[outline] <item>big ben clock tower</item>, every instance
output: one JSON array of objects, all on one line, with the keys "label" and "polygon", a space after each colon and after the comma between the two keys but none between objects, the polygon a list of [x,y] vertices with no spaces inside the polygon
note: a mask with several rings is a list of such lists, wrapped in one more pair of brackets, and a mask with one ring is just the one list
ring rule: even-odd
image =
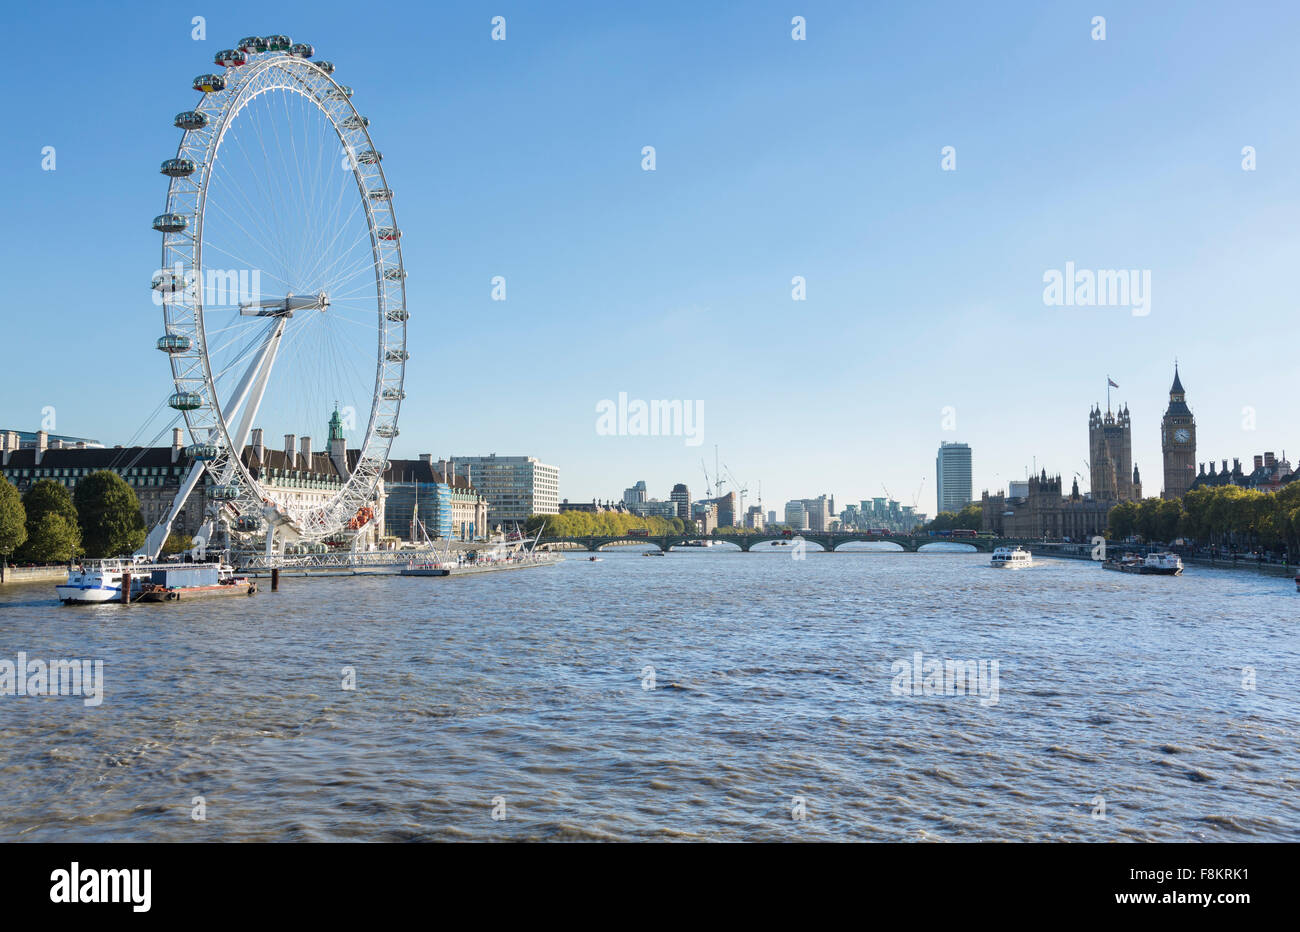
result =
[{"label": "big ben clock tower", "polygon": [[1185,394],[1176,365],[1174,378],[1170,391],[1170,402],[1161,423],[1164,476],[1163,499],[1181,498],[1189,489],[1195,477],[1196,435],[1195,420],[1185,401]]}]

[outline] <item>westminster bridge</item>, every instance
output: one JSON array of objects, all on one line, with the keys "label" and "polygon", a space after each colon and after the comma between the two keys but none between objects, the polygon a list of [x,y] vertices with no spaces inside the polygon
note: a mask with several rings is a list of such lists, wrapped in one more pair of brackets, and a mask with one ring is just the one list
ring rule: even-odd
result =
[{"label": "westminster bridge", "polygon": [[747,552],[757,545],[769,544],[797,546],[800,541],[819,545],[823,551],[830,552],[847,543],[887,543],[897,545],[903,552],[917,552],[927,545],[940,544],[958,544],[967,545],[977,551],[990,552],[996,547],[1021,545],[1041,549],[1045,547],[1057,549],[1062,548],[1062,543],[1014,538],[984,537],[967,537],[955,538],[900,534],[879,535],[850,532],[808,532],[797,535],[757,533],[745,534],[683,534],[639,536],[633,535],[589,535],[554,537],[542,537],[536,546],[541,549],[600,551],[607,547],[634,544],[650,544],[665,552],[674,547],[686,547],[701,541],[732,544]]}]

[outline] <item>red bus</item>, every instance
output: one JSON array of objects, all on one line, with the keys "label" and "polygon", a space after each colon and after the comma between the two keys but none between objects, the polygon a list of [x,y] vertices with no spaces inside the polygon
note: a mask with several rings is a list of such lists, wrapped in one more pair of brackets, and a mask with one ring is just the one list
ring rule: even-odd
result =
[{"label": "red bus", "polygon": [[649,535],[648,529],[644,528],[632,528],[627,532],[631,536],[645,537]]},{"label": "red bus", "polygon": [[955,538],[957,537],[972,538],[977,536],[977,532],[972,529],[952,529],[951,536]]}]

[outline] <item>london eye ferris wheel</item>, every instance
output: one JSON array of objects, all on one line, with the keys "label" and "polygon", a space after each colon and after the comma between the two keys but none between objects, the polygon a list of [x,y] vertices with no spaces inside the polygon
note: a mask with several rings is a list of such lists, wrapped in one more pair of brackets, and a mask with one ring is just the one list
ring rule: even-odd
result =
[{"label": "london eye ferris wheel", "polygon": [[[275,529],[286,539],[315,541],[356,525],[372,505],[397,427],[407,357],[405,275],[393,197],[366,117],[352,103],[352,89],[334,80],[334,64],[314,59],[312,46],[276,35],[248,37],[214,57],[220,71],[195,77],[192,87],[202,95],[195,108],[177,114],[174,123],[183,133],[176,155],[162,162],[160,172],[169,179],[165,210],[152,223],[162,237],[162,263],[151,283],[166,326],[156,345],[170,360],[174,392],[167,403],[184,416],[190,439],[189,454],[203,466],[192,470],[166,523],[167,528],[203,472],[209,476],[207,534],[266,535],[268,549]],[[269,428],[269,436],[319,437],[333,408],[352,429],[355,450],[333,480],[310,496],[246,463],[242,454],[254,428]],[[147,546],[156,554],[167,529],[156,529]]]}]

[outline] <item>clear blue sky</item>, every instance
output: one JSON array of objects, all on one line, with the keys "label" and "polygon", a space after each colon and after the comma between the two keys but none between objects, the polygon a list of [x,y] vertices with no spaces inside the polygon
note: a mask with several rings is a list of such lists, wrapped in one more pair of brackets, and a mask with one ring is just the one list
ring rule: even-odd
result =
[{"label": "clear blue sky", "polygon": [[[1030,461],[1067,477],[1085,468],[1087,412],[1111,375],[1134,413],[1135,455],[1150,495],[1160,491],[1159,424],[1176,354],[1200,430],[1199,460],[1300,449],[1295,412],[1296,271],[1300,266],[1300,122],[1295,64],[1300,6],[1277,3],[834,4],[798,3],[485,4],[224,3],[206,7],[64,3],[4,6],[6,134],[0,244],[6,287],[1,422],[34,430],[46,405],[56,406],[59,432],[124,443],[170,390],[167,362],[152,346],[163,325],[147,289],[159,247],[149,223],[166,195],[157,164],[176,150],[172,116],[196,101],[188,82],[243,34],[280,31],[312,44],[357,91],[395,188],[409,278],[411,360],[397,454],[531,454],[560,467],[563,497],[614,497],[639,478],[661,499],[681,479],[698,491],[715,442],[754,502],[761,478],[765,508],[828,491],[841,503],[890,492],[908,504],[925,477],[920,510],[934,512],[934,452],[942,439],[972,444],[976,492],[1024,475]],[[624,390],[632,397],[703,400],[705,440],[597,436],[595,404]],[[1070,261],[1085,269],[1151,269],[1152,311],[1043,305],[1043,274]],[[191,15],[206,13],[207,41],[191,41]],[[491,16],[507,17],[507,41],[490,41]],[[957,172],[940,171],[941,147],[957,147]],[[508,301],[490,300],[492,276],[507,277]],[[790,40],[792,15],[807,17],[807,41]],[[792,276],[806,276],[808,301],[790,300]],[[657,172],[641,171],[642,146],[657,147]],[[1107,16],[1107,40],[1091,40],[1091,17]],[[1244,145],[1257,147],[1258,171],[1241,171]],[[41,171],[41,148],[56,146],[57,171]],[[957,431],[941,430],[943,407],[956,408]],[[1256,431],[1242,430],[1242,407],[1256,409]]]}]

